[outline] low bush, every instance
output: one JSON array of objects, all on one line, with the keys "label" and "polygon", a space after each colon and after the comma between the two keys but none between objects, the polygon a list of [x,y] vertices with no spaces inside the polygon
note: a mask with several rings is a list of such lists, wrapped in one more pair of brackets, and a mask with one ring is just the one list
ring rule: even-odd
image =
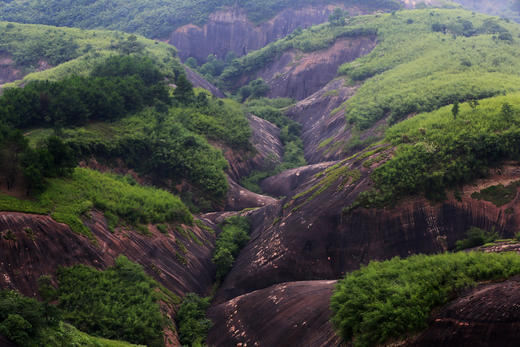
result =
[{"label": "low bush", "polygon": [[481,246],[494,241],[498,239],[499,235],[495,232],[489,232],[475,227],[471,227],[468,231],[465,239],[456,242],[456,250],[458,251],[462,250],[476,247]]},{"label": "low bush", "polygon": [[427,327],[427,320],[433,309],[445,304],[459,292],[475,285],[480,281],[501,280],[520,273],[520,256],[516,254],[496,254],[475,252],[469,253],[462,252],[451,254],[444,254],[431,256],[419,255],[404,259],[395,258],[391,260],[380,262],[373,262],[357,271],[349,274],[338,283],[331,300],[333,315],[332,322],[346,342],[353,341],[354,346],[372,346],[381,345],[390,340],[400,340]]},{"label": "low bush", "polygon": [[238,255],[241,249],[246,245],[249,240],[250,225],[248,220],[244,217],[235,216],[225,220],[221,226],[222,232],[218,235],[215,248],[214,255],[212,259],[217,268],[217,280],[220,281],[225,277],[232,267],[235,259]]}]

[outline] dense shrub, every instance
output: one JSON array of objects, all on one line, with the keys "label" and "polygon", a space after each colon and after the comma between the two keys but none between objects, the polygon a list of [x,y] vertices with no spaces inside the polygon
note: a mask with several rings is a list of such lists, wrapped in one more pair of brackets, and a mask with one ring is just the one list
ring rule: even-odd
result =
[{"label": "dense shrub", "polygon": [[367,266],[348,275],[338,283],[331,300],[331,307],[334,313],[332,322],[346,341],[353,341],[355,346],[373,346],[382,344],[393,339],[402,339],[427,327],[427,320],[432,310],[446,303],[459,292],[481,281],[501,280],[520,273],[520,256],[516,254],[502,254],[462,253],[444,254],[432,256],[419,255],[404,259],[395,258],[385,262],[372,262]]},{"label": "dense shrub", "polygon": [[456,242],[456,250],[460,251],[461,250],[472,248],[476,247],[481,246],[494,241],[498,239],[499,235],[495,232],[489,232],[475,227],[471,227],[468,231],[465,239]]},{"label": "dense shrub", "polygon": [[[387,132],[387,140],[397,147],[393,158],[375,169],[371,177],[377,189],[361,194],[357,202],[367,207],[390,203],[403,196],[414,194],[423,194],[432,200],[441,200],[445,198],[445,189],[467,183],[477,178],[485,176],[491,166],[498,165],[501,161],[509,159],[518,159],[520,155],[520,114],[518,110],[520,97],[517,93],[509,96],[505,96],[482,100],[479,107],[473,107],[468,103],[461,104],[459,114],[456,119],[452,116],[450,105],[433,112],[419,115],[391,127]],[[505,103],[510,106],[504,108]]]},{"label": "dense shrub", "polygon": [[121,118],[129,113],[137,111],[146,106],[152,105],[158,100],[164,103],[170,103],[167,88],[163,81],[164,76],[155,68],[150,60],[133,57],[114,57],[108,59],[103,65],[95,67],[90,77],[71,76],[57,82],[45,81],[34,81],[29,83],[23,88],[7,88],[0,97],[0,119],[16,128],[22,128],[51,125],[57,128],[74,125],[83,125],[90,120],[98,120],[111,121]]},{"label": "dense shrub", "polygon": [[235,259],[238,255],[241,249],[246,245],[249,240],[250,225],[248,220],[244,217],[237,216],[226,219],[221,226],[222,231],[218,236],[214,253],[213,260],[217,267],[217,280],[220,281],[225,277],[231,268]]},{"label": "dense shrub", "polygon": [[121,339],[150,346],[164,346],[162,326],[166,323],[158,303],[157,283],[148,277],[140,266],[131,262],[125,256],[121,256],[116,259],[115,265],[102,272],[83,265],[79,265],[69,268],[62,268],[58,270],[58,306],[63,312],[64,319],[73,324],[81,330],[95,335],[113,339]]},{"label": "dense shrub", "polygon": [[183,346],[194,347],[203,346],[208,332],[211,327],[212,323],[206,316],[206,311],[210,305],[210,298],[201,298],[193,293],[188,293],[183,299],[182,303],[177,312],[175,318],[177,324],[180,342]]}]

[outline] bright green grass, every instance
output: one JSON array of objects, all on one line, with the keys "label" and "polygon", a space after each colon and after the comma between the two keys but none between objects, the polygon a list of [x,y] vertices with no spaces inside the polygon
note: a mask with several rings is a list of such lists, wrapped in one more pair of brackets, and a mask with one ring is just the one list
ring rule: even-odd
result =
[{"label": "bright green grass", "polygon": [[71,178],[48,179],[49,185],[45,192],[40,195],[34,200],[22,200],[0,194],[0,210],[7,211],[14,211],[43,214],[49,214],[57,221],[69,225],[74,232],[90,236],[90,230],[83,224],[82,219],[94,208],[116,215],[122,223],[138,224],[176,222],[191,224],[193,219],[187,207],[176,197],[165,191],[153,188],[136,185],[132,185],[115,175],[101,173],[90,169],[76,168]]},{"label": "bright green grass", "polygon": [[371,176],[377,189],[361,194],[357,202],[367,207],[384,205],[406,195],[423,194],[432,199],[443,199],[445,189],[468,183],[472,180],[486,175],[490,166],[499,165],[501,161],[509,159],[518,159],[520,155],[520,94],[514,94],[481,100],[479,106],[474,109],[466,103],[460,105],[459,115],[455,119],[450,105],[433,112],[421,114],[395,125],[387,130],[386,140],[396,148],[394,157],[375,169]]},{"label": "bright green grass", "polygon": [[517,253],[501,254],[479,253],[449,253],[431,256],[418,255],[405,259],[396,258],[382,262],[373,262],[357,271],[349,274],[337,284],[336,289],[331,299],[331,306],[334,313],[332,322],[346,342],[353,341],[355,347],[381,345],[390,340],[400,340],[427,327],[427,320],[432,310],[445,304],[457,293],[484,281],[501,280],[520,273],[520,257]]},{"label": "bright green grass", "polygon": [[[368,128],[380,119],[389,116],[391,122],[397,122],[411,113],[429,111],[457,100],[477,99],[520,90],[520,54],[519,25],[462,10],[417,10],[415,11],[400,11],[393,15],[380,15],[354,18],[351,27],[374,28],[378,30],[378,44],[370,54],[340,67],[339,72],[355,80],[364,80],[363,84],[353,97],[344,103],[347,119],[363,129]],[[482,33],[485,20],[492,21],[511,32],[513,38],[513,42],[496,39],[495,35]],[[468,37],[453,34],[461,30],[463,20],[471,22],[474,28],[481,31],[475,36]],[[435,22],[449,26],[447,34],[432,31],[432,26]]]},{"label": "bright green grass", "polygon": [[143,347],[145,346],[132,344],[127,342],[111,340],[92,336],[80,331],[73,326],[69,324],[61,322],[58,329],[43,329],[41,332],[42,337],[39,342],[46,346],[53,347],[63,346],[64,342],[68,346],[95,347]]},{"label": "bright green grass", "polygon": [[[36,66],[22,66],[25,73],[32,72],[25,76],[23,82],[18,82],[17,85],[32,80],[57,80],[73,74],[86,75],[97,65],[105,61],[108,56],[121,54],[117,47],[119,43],[127,40],[130,35],[120,32],[101,30],[85,30],[73,28],[56,27],[41,25],[23,24],[0,22],[0,51],[12,54],[46,54],[35,48],[41,42],[51,44],[57,40],[74,42],[78,47],[75,55],[71,55],[71,59],[45,71],[35,72]],[[137,36],[137,43],[143,46],[143,54],[151,58],[165,75],[172,76],[173,71],[179,68],[179,61],[174,57],[176,53],[175,48],[168,44],[147,39]],[[47,52],[51,57],[59,53],[59,50]],[[40,59],[45,60],[45,56]]]}]

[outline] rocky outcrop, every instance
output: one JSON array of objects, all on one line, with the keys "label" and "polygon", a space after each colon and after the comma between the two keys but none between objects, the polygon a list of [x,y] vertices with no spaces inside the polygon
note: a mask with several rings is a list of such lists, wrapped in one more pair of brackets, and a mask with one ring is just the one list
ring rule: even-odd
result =
[{"label": "rocky outcrop", "polygon": [[356,38],[348,38],[338,39],[330,48],[308,53],[303,53],[295,50],[291,50],[284,53],[272,63],[261,70],[254,76],[246,76],[249,78],[240,81],[242,85],[255,78],[263,78],[270,87],[269,97],[289,97],[300,101],[319,90],[337,76],[337,70],[341,64],[352,61],[371,52],[376,45],[376,41],[375,37],[360,37]]},{"label": "rocky outcrop", "polygon": [[284,171],[274,176],[264,179],[260,184],[262,191],[271,196],[289,196],[299,187],[312,177],[312,176],[321,172],[325,169],[333,165],[336,162],[326,162],[318,164],[310,165]]},{"label": "rocky outcrop", "polygon": [[202,295],[208,294],[213,283],[215,268],[211,261],[212,251],[216,235],[206,230],[196,227],[181,226],[185,231],[181,233],[173,228],[165,235],[150,226],[151,235],[145,235],[129,230],[119,230],[114,233],[110,232],[102,214],[94,211],[86,223],[92,232],[95,242],[72,232],[68,226],[58,223],[48,216],[9,212],[0,212],[0,231],[3,235],[0,239],[0,287],[18,290],[26,296],[37,296],[37,280],[41,275],[54,274],[60,266],[70,266],[78,264],[85,264],[100,269],[113,265],[114,259],[121,254],[142,265],[149,274],[178,296],[188,292],[196,292]]},{"label": "rocky outcrop", "polygon": [[236,182],[249,175],[255,170],[262,171],[273,167],[280,163],[282,159],[284,148],[280,138],[280,129],[273,124],[254,115],[249,115],[248,118],[252,132],[251,141],[254,151],[239,151],[217,145],[215,146],[221,148],[229,164],[228,175]]},{"label": "rocky outcrop", "polygon": [[342,5],[317,5],[296,9],[286,9],[272,19],[258,26],[248,20],[246,12],[237,7],[218,11],[210,15],[207,23],[202,27],[191,24],[182,27],[173,32],[168,41],[178,49],[180,58],[184,60],[191,56],[197,59],[199,63],[203,63],[211,53],[220,58],[224,58],[228,52],[232,51],[241,56],[258,49],[291,33],[297,28],[304,28],[321,23],[326,22],[334,9],[339,7],[346,9],[353,15],[368,13],[368,10],[360,8],[346,8]]},{"label": "rocky outcrop", "polygon": [[10,55],[0,53],[0,85],[14,81],[22,78],[23,74],[21,70],[17,68],[15,63]]},{"label": "rocky outcrop", "polygon": [[339,346],[341,341],[335,334],[330,322],[331,313],[329,303],[335,281],[310,281],[308,282],[295,282],[281,284],[247,294],[211,308],[208,313],[214,324],[208,336],[208,345],[221,347],[250,346],[266,347],[277,346],[307,346],[311,347],[330,346]]},{"label": "rocky outcrop", "polygon": [[487,347],[491,346],[512,347],[517,346],[520,329],[520,277],[515,277],[504,282],[481,285],[458,298],[449,304],[432,317],[429,328],[419,336],[415,342],[409,345],[420,347],[440,346],[453,347]]},{"label": "rocky outcrop", "polygon": [[451,249],[457,240],[462,239],[469,228],[473,226],[489,230],[494,229],[503,236],[511,238],[520,227],[520,201],[518,196],[510,203],[499,208],[489,202],[472,199],[471,194],[479,188],[520,179],[520,172],[518,164],[503,169],[500,176],[496,175],[489,179],[464,188],[460,202],[452,197],[442,203],[432,204],[423,198],[409,198],[405,201],[385,209],[358,209],[347,215],[341,209],[354,201],[359,193],[370,188],[371,183],[368,176],[375,165],[365,165],[373,156],[362,159],[351,159],[326,170],[321,177],[315,175],[298,190],[299,194],[280,202],[253,212],[252,219],[255,227],[252,234],[252,242],[244,248],[216,296],[216,302],[224,302],[236,296],[283,282],[339,278],[371,260],[382,260],[397,256],[405,257],[417,253],[431,254]]},{"label": "rocky outcrop", "polygon": [[[305,157],[308,163],[315,164],[326,161],[337,160],[347,157],[362,149],[370,142],[383,137],[387,120],[383,119],[370,128],[362,132],[354,131],[347,123],[343,103],[353,96],[359,86],[349,84],[345,78],[341,77],[333,80],[320,90],[289,108],[285,113],[289,117],[302,125],[302,138],[304,145]],[[355,140],[359,141],[357,146]]]},{"label": "rocky outcrop", "polygon": [[184,65],[184,69],[185,69],[188,80],[192,83],[194,87],[199,87],[207,90],[212,93],[215,97],[221,98],[225,98],[225,94],[221,92],[218,88],[206,80],[196,72]]},{"label": "rocky outcrop", "polygon": [[262,207],[276,202],[276,199],[271,197],[255,193],[248,190],[244,188],[237,183],[235,181],[228,177],[228,181],[229,187],[227,196],[226,211],[238,211],[249,208]]}]

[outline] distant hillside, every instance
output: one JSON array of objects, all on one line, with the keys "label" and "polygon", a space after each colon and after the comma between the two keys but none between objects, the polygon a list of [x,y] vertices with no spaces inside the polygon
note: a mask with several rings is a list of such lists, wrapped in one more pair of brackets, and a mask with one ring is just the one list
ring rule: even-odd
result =
[{"label": "distant hillside", "polygon": [[171,77],[183,69],[178,61],[175,48],[167,44],[120,32],[102,30],[90,31],[73,28],[60,28],[42,25],[35,25],[0,22],[0,58],[4,59],[0,66],[0,84],[13,81],[25,77],[25,81],[47,79],[56,80],[71,74],[78,74],[85,75],[97,64],[103,61],[109,56],[124,54],[141,54],[152,59],[161,72]]},{"label": "distant hillside", "polygon": [[342,0],[338,1],[326,0],[270,0],[266,1],[256,0],[232,0],[214,1],[192,0],[150,0],[136,1],[114,0],[75,1],[71,0],[32,0],[28,1],[20,0],[9,1],[3,0],[0,3],[0,20],[5,20],[26,23],[32,23],[85,28],[106,28],[139,33],[149,37],[166,37],[179,26],[190,23],[201,24],[207,20],[209,14],[220,8],[237,4],[247,12],[251,20],[258,23],[270,18],[284,9],[302,5],[324,3],[334,3],[353,4],[376,7],[382,9],[397,9],[401,6],[397,0]]}]

